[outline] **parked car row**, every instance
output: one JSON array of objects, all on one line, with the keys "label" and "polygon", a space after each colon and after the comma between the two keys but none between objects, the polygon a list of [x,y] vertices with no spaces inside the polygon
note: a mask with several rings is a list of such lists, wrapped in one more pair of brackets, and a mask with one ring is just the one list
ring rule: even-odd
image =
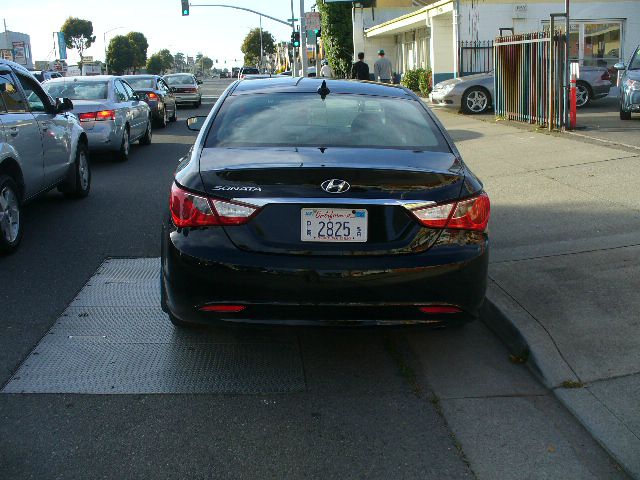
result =
[{"label": "parked car row", "polygon": [[[18,247],[22,236],[21,208],[26,203],[55,188],[68,197],[80,198],[88,196],[91,186],[90,153],[101,151],[112,152],[118,161],[128,160],[131,143],[138,141],[142,146],[152,143],[152,122],[164,128],[168,121],[175,121],[177,117],[177,104],[186,99],[171,85],[170,79],[152,75],[129,76],[125,77],[104,75],[96,76],[51,78],[41,84],[35,75],[19,64],[0,59],[0,253],[10,253]],[[188,85],[198,84],[191,74]],[[197,104],[201,102],[198,91]]]},{"label": "parked car row", "polygon": [[[458,109],[468,114],[478,114],[483,113],[493,108],[494,92],[494,76],[493,72],[471,75],[450,79],[436,84],[431,94],[431,101],[436,105]],[[608,95],[612,85],[609,71],[603,67],[580,67],[580,75],[576,85],[577,97],[577,107],[582,108],[586,106],[593,100],[599,99]]]}]

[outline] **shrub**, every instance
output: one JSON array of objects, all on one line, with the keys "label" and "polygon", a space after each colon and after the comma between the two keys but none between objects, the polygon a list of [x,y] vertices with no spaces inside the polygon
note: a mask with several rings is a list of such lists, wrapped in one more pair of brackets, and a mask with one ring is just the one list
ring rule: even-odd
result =
[{"label": "shrub", "polygon": [[407,70],[402,77],[401,84],[415,92],[419,92],[423,95],[428,95],[432,89],[432,74],[431,70],[420,68],[417,69]]}]

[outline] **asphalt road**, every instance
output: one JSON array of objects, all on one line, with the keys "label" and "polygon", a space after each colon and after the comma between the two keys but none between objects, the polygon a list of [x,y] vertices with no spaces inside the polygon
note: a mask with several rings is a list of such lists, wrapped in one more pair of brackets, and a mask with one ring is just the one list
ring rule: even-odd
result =
[{"label": "asphalt road", "polygon": [[[415,329],[293,329],[287,333],[296,336],[301,353],[306,387],[301,393],[273,395],[142,395],[0,394],[0,478],[475,478],[508,478],[538,471],[541,477],[560,470],[594,473],[594,478],[614,478],[618,473],[604,453],[522,366],[509,363],[507,351],[480,322],[461,330],[427,331]],[[160,224],[174,167],[193,142],[196,133],[188,131],[183,120],[193,114],[206,114],[212,105],[206,102],[200,109],[180,109],[178,122],[155,132],[151,146],[134,146],[127,164],[115,163],[107,157],[92,157],[93,189],[87,200],[68,201],[55,191],[24,209],[25,235],[18,253],[0,259],[3,282],[0,294],[0,382],[4,384],[72,300],[106,257],[159,257]],[[216,97],[229,82],[218,80],[204,83],[204,96]],[[502,403],[513,395],[516,404]]]}]

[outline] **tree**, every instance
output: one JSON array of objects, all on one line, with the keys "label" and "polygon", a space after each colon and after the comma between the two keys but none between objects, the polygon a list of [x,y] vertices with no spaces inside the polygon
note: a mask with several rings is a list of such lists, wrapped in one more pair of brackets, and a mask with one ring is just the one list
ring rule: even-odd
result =
[{"label": "tree", "polygon": [[112,38],[107,49],[107,62],[110,72],[117,74],[122,74],[127,70],[134,67],[135,49],[130,40],[125,36],[119,35]]},{"label": "tree", "polygon": [[76,49],[80,57],[79,67],[82,69],[83,59],[84,57],[83,52],[92,45],[96,38],[93,34],[93,26],[91,21],[73,17],[68,17],[60,29],[64,34],[66,47],[70,49]]},{"label": "tree", "polygon": [[321,16],[322,41],[330,67],[335,77],[347,78],[349,76],[353,58],[353,36],[352,7],[351,3],[326,3],[322,0],[317,3]]},{"label": "tree", "polygon": [[147,55],[148,43],[146,38],[143,33],[137,32],[128,32],[127,37],[130,41],[134,51],[132,68],[133,66],[133,73],[135,74],[137,68],[143,67],[146,63],[147,59]]},{"label": "tree", "polygon": [[[247,35],[242,43],[241,50],[244,55],[244,61],[245,65],[257,65],[260,60],[260,28],[253,28]],[[263,30],[262,34],[263,54],[270,54],[275,52],[275,39],[268,31]]]},{"label": "tree", "polygon": [[200,64],[202,65],[203,71],[205,71],[210,70],[213,66],[213,61],[210,57],[205,56],[200,59]]},{"label": "tree", "polygon": [[162,71],[165,72],[170,70],[174,67],[175,61],[173,56],[168,49],[161,49],[157,54],[162,60]]},{"label": "tree", "polygon": [[159,53],[155,53],[148,58],[146,65],[146,69],[148,73],[153,74],[159,75],[164,73],[164,66],[163,59]]},{"label": "tree", "polygon": [[185,64],[185,56],[183,53],[179,52],[175,54],[174,59],[176,70],[181,72],[184,68]]}]

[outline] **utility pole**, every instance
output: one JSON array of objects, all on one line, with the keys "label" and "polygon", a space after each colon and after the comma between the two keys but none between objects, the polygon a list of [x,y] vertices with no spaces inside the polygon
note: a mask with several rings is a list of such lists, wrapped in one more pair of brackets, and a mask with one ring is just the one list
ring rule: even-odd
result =
[{"label": "utility pole", "polygon": [[300,47],[301,55],[302,73],[302,77],[307,77],[308,56],[307,58],[306,32],[306,27],[304,7],[304,0],[300,0]]},{"label": "utility pole", "polygon": [[264,65],[263,60],[263,41],[262,20],[262,15],[259,16],[260,34],[260,66],[259,73],[263,73],[262,70]]},{"label": "utility pole", "polygon": [[[293,60],[292,67],[292,77],[298,76],[297,75],[297,70],[298,72],[297,66],[296,51],[295,46],[294,48],[292,44],[292,51],[293,49],[292,56]],[[292,34],[295,33],[295,21],[294,4],[293,0],[291,0],[291,22]]]}]

